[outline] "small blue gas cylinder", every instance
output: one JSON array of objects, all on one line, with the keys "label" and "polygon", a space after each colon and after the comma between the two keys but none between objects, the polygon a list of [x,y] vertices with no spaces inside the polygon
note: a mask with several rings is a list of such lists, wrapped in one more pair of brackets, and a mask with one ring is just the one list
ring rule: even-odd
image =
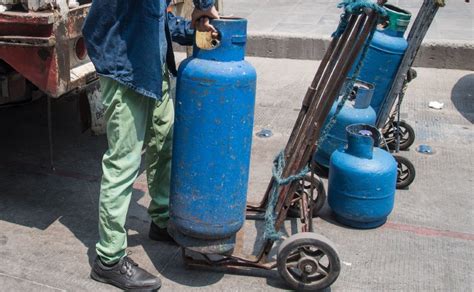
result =
[{"label": "small blue gas cylinder", "polygon": [[195,46],[193,56],[182,62],[178,71],[172,164],[169,232],[179,245],[205,253],[225,253],[233,248],[235,234],[244,226],[254,115],[256,87],[256,72],[250,63],[244,60],[245,53],[247,20],[243,19],[224,18],[211,22],[219,33],[219,39],[212,41],[212,46],[207,49],[202,49]]},{"label": "small blue gas cylinder", "polygon": [[388,15],[388,24],[383,28],[377,29],[370,44],[367,54],[360,72],[358,78],[367,82],[374,84],[375,88],[374,95],[372,99],[371,105],[378,115],[383,102],[391,87],[400,64],[407,48],[408,44],[404,37],[404,34],[410,22],[411,13],[390,4],[384,5]]},{"label": "small blue gas cylinder", "polygon": [[377,147],[379,139],[379,132],[372,126],[360,124],[347,126],[348,145],[346,149],[337,149],[331,157],[328,185],[328,202],[338,221],[346,225],[357,228],[372,228],[377,227],[385,223],[394,206],[394,197],[396,189],[397,171],[397,163],[391,154]]},{"label": "small blue gas cylinder", "polygon": [[[332,153],[337,149],[343,147],[347,144],[346,133],[346,127],[352,124],[364,124],[375,125],[376,115],[370,104],[374,90],[374,86],[368,83],[362,81],[358,81],[355,83],[351,94],[336,118],[335,123],[330,130],[328,135],[321,145],[319,145],[318,150],[313,159],[322,166],[329,167],[329,160]],[[334,115],[341,98],[339,98],[334,104],[331,109],[327,119],[326,119],[324,127],[326,127],[331,119]]]}]

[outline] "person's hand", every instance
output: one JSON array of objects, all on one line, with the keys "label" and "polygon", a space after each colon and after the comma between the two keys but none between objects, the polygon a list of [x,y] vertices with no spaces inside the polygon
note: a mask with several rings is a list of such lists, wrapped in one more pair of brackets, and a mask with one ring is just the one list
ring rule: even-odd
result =
[{"label": "person's hand", "polygon": [[192,14],[192,28],[194,28],[202,32],[212,32],[214,37],[215,36],[217,35],[217,31],[210,23],[210,19],[219,19],[219,17],[218,12],[214,6],[208,10],[204,11],[205,10],[194,9],[193,13]]}]

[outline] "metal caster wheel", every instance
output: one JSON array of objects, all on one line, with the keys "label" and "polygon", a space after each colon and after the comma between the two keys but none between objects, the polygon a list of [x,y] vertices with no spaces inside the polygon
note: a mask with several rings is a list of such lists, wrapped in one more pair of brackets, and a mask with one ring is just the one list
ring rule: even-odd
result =
[{"label": "metal caster wheel", "polygon": [[282,242],[278,250],[277,259],[277,264],[278,272],[291,288],[300,291],[312,291],[326,288],[336,281],[340,273],[341,266],[338,254],[333,245],[328,239],[321,235],[310,232],[306,232],[293,235]]},{"label": "metal caster wheel", "polygon": [[[414,143],[415,139],[415,131],[408,123],[404,121],[400,121],[399,124],[400,143],[399,148],[401,150],[407,150]],[[390,125],[390,127],[384,135],[385,138],[388,142],[388,147],[393,150],[397,149],[396,148],[397,144],[396,138],[397,126],[396,121]]]},{"label": "metal caster wheel", "polygon": [[411,161],[404,157],[396,155],[394,155],[394,157],[397,162],[397,171],[398,171],[397,175],[397,179],[396,188],[399,189],[404,189],[408,187],[414,181],[416,174],[415,168]]},{"label": "metal caster wheel", "polygon": [[[319,177],[308,174],[304,179],[300,181],[300,185],[297,192],[300,196],[304,193],[309,197],[311,197],[311,188],[314,188],[313,196],[311,200],[312,216],[313,218],[318,216],[319,212],[322,208],[326,200],[326,192],[322,181]],[[287,217],[294,218],[300,218],[300,204],[297,200],[294,204],[292,204],[288,210]]]}]

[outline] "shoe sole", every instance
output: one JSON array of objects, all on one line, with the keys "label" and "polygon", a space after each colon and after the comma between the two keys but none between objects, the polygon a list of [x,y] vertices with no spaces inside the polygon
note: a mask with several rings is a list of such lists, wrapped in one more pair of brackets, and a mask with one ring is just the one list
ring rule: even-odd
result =
[{"label": "shoe sole", "polygon": [[122,286],[118,283],[114,281],[109,279],[103,278],[93,271],[91,271],[90,277],[94,280],[103,283],[112,285],[118,288],[126,291],[141,292],[150,292],[159,290],[161,287],[161,285],[154,287],[153,286],[144,288],[127,288]]}]

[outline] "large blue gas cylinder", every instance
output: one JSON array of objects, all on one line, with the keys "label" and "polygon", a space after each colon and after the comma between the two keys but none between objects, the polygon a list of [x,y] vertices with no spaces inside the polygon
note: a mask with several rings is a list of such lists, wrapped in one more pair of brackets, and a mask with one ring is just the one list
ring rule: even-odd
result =
[{"label": "large blue gas cylinder", "polygon": [[[329,160],[332,153],[337,149],[343,147],[347,144],[346,133],[346,127],[353,124],[364,124],[375,125],[376,115],[370,104],[374,90],[374,86],[368,83],[360,81],[355,83],[351,94],[336,118],[335,123],[330,130],[326,138],[319,147],[314,157],[315,161],[321,165],[329,168]],[[326,127],[336,111],[341,98],[341,96],[333,105],[323,127]]]},{"label": "large blue gas cylinder", "polygon": [[201,49],[195,46],[193,56],[183,61],[178,70],[173,149],[171,182],[169,231],[176,241],[182,246],[208,253],[225,253],[233,248],[235,234],[242,228],[245,218],[246,204],[252,137],[256,88],[256,72],[250,63],[244,60],[245,53],[247,20],[243,19],[216,19],[212,23],[219,33],[219,41],[213,41],[211,49]]},{"label": "large blue gas cylinder", "polygon": [[328,202],[338,221],[346,225],[357,228],[373,228],[384,224],[393,208],[397,176],[397,163],[391,154],[377,147],[379,136],[377,129],[368,125],[358,124],[347,127],[348,144],[346,149],[339,149],[331,155],[328,185]]},{"label": "large blue gas cylinder", "polygon": [[408,44],[404,37],[404,34],[410,22],[411,13],[390,4],[384,5],[388,15],[388,24],[383,28],[378,28],[374,34],[358,78],[367,82],[374,84],[375,90],[371,105],[378,115],[383,102],[391,87],[400,64],[407,48]]}]

